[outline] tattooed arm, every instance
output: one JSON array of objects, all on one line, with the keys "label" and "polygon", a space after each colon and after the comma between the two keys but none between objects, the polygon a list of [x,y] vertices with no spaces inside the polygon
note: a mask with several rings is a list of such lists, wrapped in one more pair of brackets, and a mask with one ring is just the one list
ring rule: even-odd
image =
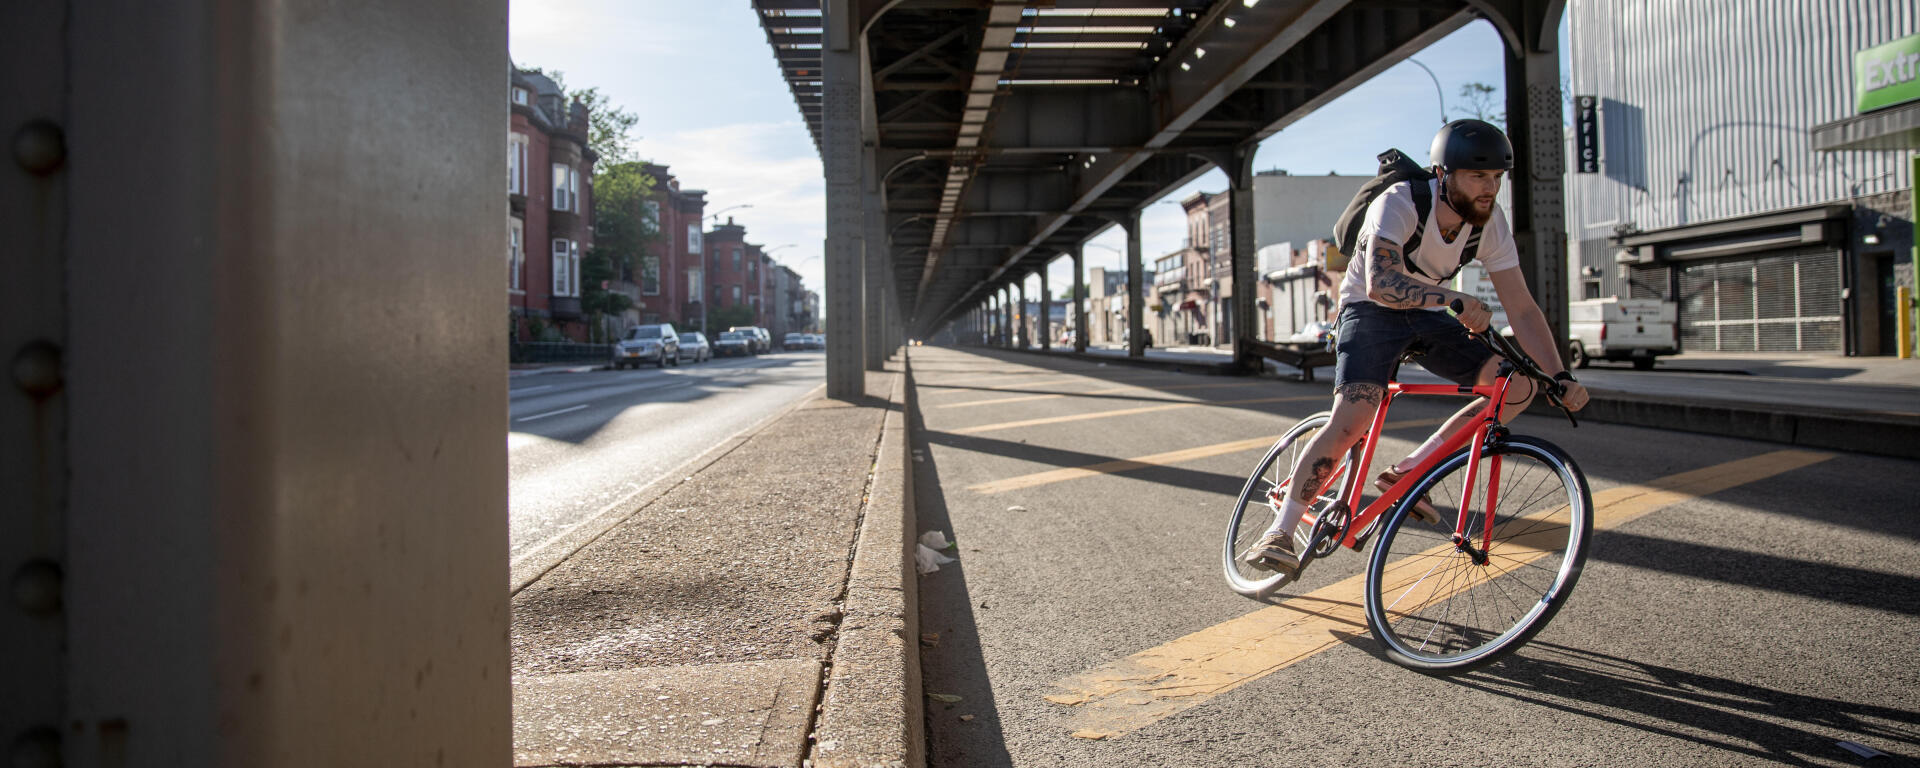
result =
[{"label": "tattooed arm", "polygon": [[1467,307],[1459,319],[1472,330],[1484,330],[1491,317],[1490,311],[1473,296],[1416,280],[1408,273],[1401,245],[1385,237],[1369,236],[1365,245],[1369,258],[1369,298],[1382,306],[1400,309],[1408,309],[1444,306],[1457,299]]}]

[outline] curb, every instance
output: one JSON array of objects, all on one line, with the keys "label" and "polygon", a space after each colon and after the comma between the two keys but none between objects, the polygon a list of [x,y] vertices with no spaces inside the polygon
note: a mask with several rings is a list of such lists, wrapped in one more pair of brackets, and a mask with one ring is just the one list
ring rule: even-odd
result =
[{"label": "curb", "polygon": [[1042,350],[1038,348],[1024,349],[1013,349],[998,347],[964,347],[961,349],[976,349],[991,352],[1005,352],[1119,365],[1162,370],[1177,373],[1230,376],[1243,374],[1230,363],[1213,363],[1145,358],[1119,357],[1086,353]]},{"label": "curb", "polygon": [[903,351],[904,372],[895,381],[883,423],[869,494],[863,512],[842,609],[843,615],[834,649],[808,764],[828,768],[871,766],[918,768],[924,765],[924,723],[918,638],[917,582],[910,553],[916,528],[907,410],[913,407],[911,362]]},{"label": "curb", "polygon": [[[1783,407],[1766,404],[1705,400],[1677,400],[1637,396],[1615,391],[1595,390],[1586,408],[1578,415],[1581,420],[1773,442],[1813,448],[1865,453],[1920,460],[1920,419],[1910,414],[1837,411]],[[1538,413],[1560,419],[1559,412],[1548,410]]]}]

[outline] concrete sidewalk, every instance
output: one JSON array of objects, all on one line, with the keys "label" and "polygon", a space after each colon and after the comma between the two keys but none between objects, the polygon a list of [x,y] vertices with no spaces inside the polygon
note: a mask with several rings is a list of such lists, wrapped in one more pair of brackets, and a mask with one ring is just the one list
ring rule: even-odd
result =
[{"label": "concrete sidewalk", "polygon": [[903,357],[867,376],[867,399],[854,403],[817,398],[778,418],[592,540],[514,595],[512,623],[516,766],[599,765],[702,765],[761,766],[918,765],[924,760],[918,662],[916,593],[908,547],[914,527],[905,416],[910,389]]},{"label": "concrete sidewalk", "polygon": [[[1575,373],[1594,395],[1581,419],[1920,459],[1920,359],[1765,353],[1694,353],[1662,358],[1653,371],[1635,371],[1627,364],[1598,363]],[[1191,373],[1232,374],[1230,350],[1211,348],[1148,349],[1145,358],[1127,358],[1123,349],[1090,347],[1085,356],[1057,350],[1050,354]],[[1402,373],[1407,381],[1440,381],[1411,367]],[[1292,375],[1295,370],[1266,360],[1267,375]],[[980,347],[984,350],[1041,354],[1041,349],[1020,350]],[[1330,389],[1333,371],[1322,368],[1320,378]],[[1528,413],[1562,418],[1548,409],[1535,409]]]}]

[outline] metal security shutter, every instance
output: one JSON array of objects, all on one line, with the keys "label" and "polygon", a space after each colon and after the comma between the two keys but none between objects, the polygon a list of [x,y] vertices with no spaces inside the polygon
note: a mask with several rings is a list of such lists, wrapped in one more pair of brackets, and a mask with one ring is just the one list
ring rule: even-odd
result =
[{"label": "metal security shutter", "polygon": [[1830,249],[1768,256],[1686,264],[1679,266],[1680,312],[1683,348],[1695,351],[1753,352],[1843,352],[1840,288],[1840,255]]},{"label": "metal security shutter", "polygon": [[1654,265],[1633,265],[1629,274],[1629,299],[1648,299],[1671,300],[1671,268],[1663,263]]}]

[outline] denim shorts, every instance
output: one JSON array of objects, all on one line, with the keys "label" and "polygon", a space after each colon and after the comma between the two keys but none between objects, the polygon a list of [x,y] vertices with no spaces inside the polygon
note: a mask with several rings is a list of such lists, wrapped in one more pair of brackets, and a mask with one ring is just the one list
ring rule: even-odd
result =
[{"label": "denim shorts", "polygon": [[1351,381],[1386,385],[1401,356],[1411,350],[1420,366],[1430,372],[1464,386],[1476,385],[1479,372],[1493,355],[1484,345],[1470,338],[1464,326],[1452,315],[1443,311],[1420,309],[1403,310],[1390,308],[1368,301],[1354,301],[1343,306],[1339,316],[1335,389]]}]

